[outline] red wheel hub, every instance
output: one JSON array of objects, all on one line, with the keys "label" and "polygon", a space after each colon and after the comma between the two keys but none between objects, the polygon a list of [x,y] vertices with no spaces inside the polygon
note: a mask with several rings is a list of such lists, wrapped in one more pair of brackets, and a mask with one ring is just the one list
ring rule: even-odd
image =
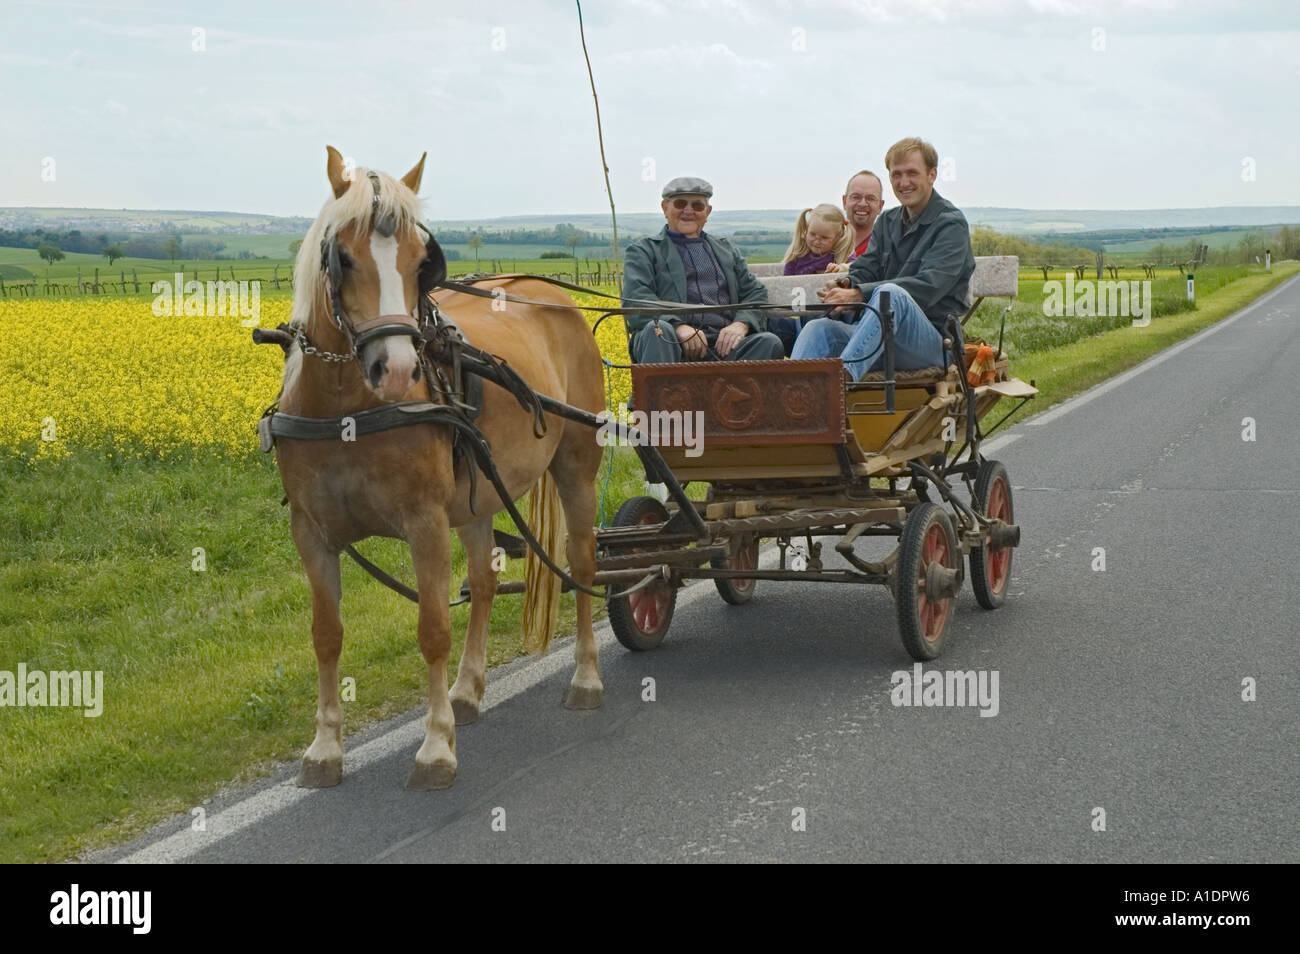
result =
[{"label": "red wheel hub", "polygon": [[[738,570],[753,570],[757,565],[758,548],[757,543],[743,543],[734,558],[728,558],[725,565],[727,569]],[[753,588],[755,582],[755,578],[733,578],[730,582],[734,588],[742,591]]]},{"label": "red wheel hub", "polygon": [[[656,582],[631,594],[627,598],[633,621],[640,632],[645,635],[652,635],[658,632],[662,625],[671,604],[672,594],[670,585],[662,582]],[[661,521],[654,513],[648,513],[639,521],[639,525],[656,525]]]},{"label": "red wheel hub", "polygon": [[953,569],[953,556],[945,528],[937,522],[927,530],[922,547],[918,583],[918,615],[925,639],[929,642],[937,641],[943,633],[952,601],[951,597],[932,601],[926,597],[927,567],[936,562],[949,569]]},{"label": "red wheel hub", "polygon": [[[996,593],[1001,593],[1005,587],[1008,579],[1012,551],[1010,547],[998,550],[988,549],[986,561],[989,588]],[[997,519],[1009,524],[1012,522],[1006,481],[1000,477],[991,483],[986,516],[992,519]]]}]

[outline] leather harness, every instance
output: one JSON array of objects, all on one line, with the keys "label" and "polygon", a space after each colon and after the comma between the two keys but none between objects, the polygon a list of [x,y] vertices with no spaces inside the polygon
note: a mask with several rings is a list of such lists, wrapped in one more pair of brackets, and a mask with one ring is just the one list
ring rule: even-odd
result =
[{"label": "leather harness", "polygon": [[[304,330],[283,323],[275,329],[253,329],[254,343],[279,343],[287,357],[295,342],[305,354],[335,361],[360,360],[361,349],[377,338],[398,335],[410,336],[435,401],[408,401],[378,406],[333,418],[310,418],[278,411],[281,393],[263,414],[258,427],[263,452],[270,452],[277,438],[296,440],[332,440],[341,438],[345,417],[350,419],[356,436],[417,424],[439,423],[453,430],[453,467],[460,456],[469,455],[470,509],[474,514],[477,471],[484,471],[525,542],[551,571],[577,591],[605,599],[610,595],[578,583],[549,557],[518,511],[497,470],[488,442],[473,420],[481,410],[484,377],[508,391],[533,418],[535,436],[541,438],[546,432],[545,411],[597,428],[609,422],[533,391],[504,359],[469,344],[458,326],[439,309],[431,294],[437,286],[472,296],[529,305],[605,312],[600,320],[613,315],[695,314],[736,309],[737,304],[706,305],[650,300],[627,300],[552,277],[521,274],[490,276],[494,278],[529,278],[580,293],[619,301],[619,307],[579,306],[526,299],[447,279],[445,255],[429,230],[417,222],[428,238],[420,275],[419,319],[406,314],[381,315],[353,323],[339,295],[345,277],[336,237],[328,234],[321,242],[321,264],[331,317],[349,341],[350,353],[334,354],[313,347]],[[417,594],[365,559],[350,545],[343,549],[378,581],[417,602]],[[752,303],[745,308],[801,315],[824,314],[831,306],[814,304],[799,312],[778,304]],[[396,223],[390,215],[375,219],[374,229],[386,237],[395,233]],[[622,598],[661,577],[657,570],[635,585],[618,589]],[[372,207],[378,214],[380,194],[379,174],[371,171]],[[633,429],[618,424],[631,440],[639,438]]]}]

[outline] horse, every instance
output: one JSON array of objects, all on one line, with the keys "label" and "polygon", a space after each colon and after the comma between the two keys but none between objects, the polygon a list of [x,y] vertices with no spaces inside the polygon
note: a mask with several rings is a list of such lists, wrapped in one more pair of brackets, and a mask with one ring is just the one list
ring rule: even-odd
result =
[{"label": "horse", "polygon": [[[338,690],[338,664],[342,643],[340,552],[370,535],[406,540],[418,582],[418,643],[428,669],[428,705],[424,738],[405,786],[419,790],[447,788],[457,773],[455,728],[476,720],[484,691],[488,624],[496,583],[492,516],[505,506],[488,480],[478,480],[471,502],[471,457],[454,457],[451,427],[429,421],[324,441],[276,437],[276,460],[289,507],[291,532],[308,580],[312,602],[312,641],[319,668],[315,737],[302,759],[297,785],[312,788],[335,786],[342,780],[342,713]],[[332,192],[303,241],[296,260],[291,332],[297,341],[288,349],[278,410],[286,414],[337,419],[393,402],[442,400],[419,361],[418,320],[424,299],[445,275],[445,261],[432,237],[420,239],[420,189],[426,154],[400,180],[365,169],[348,170],[340,153],[329,145],[326,170]],[[471,344],[500,356],[533,390],[593,413],[604,407],[600,355],[590,328],[569,297],[551,285],[524,277],[505,277],[482,284],[538,304],[515,304],[444,292],[437,302]],[[485,380],[476,424],[490,444],[503,483],[514,500],[549,471],[568,527],[567,554],[572,579],[589,588],[595,575],[595,481],[602,451],[589,428],[553,416],[539,438],[532,417],[508,391]],[[578,590],[574,673],[565,704],[570,709],[597,709],[603,694],[591,617],[591,596]],[[471,607],[465,648],[454,684],[448,692],[450,529],[456,528],[467,556]]]}]

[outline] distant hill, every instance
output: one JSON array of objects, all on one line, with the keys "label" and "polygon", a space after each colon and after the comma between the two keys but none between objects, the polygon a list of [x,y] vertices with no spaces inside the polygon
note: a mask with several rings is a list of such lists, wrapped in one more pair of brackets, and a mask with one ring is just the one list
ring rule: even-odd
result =
[{"label": "distant hill", "polygon": [[85,231],[140,232],[173,231],[190,233],[237,234],[304,234],[313,221],[311,217],[286,217],[261,214],[191,210],[152,210],[10,207],[0,209],[0,229],[17,230],[41,227],[52,230],[80,229]]},{"label": "distant hill", "polygon": [[[1300,222],[1300,206],[1232,206],[1183,209],[1121,210],[1038,210],[969,206],[962,209],[971,225],[982,225],[1004,233],[1042,238],[1087,233],[1105,233],[1185,229],[1212,230],[1235,227],[1262,227]],[[284,217],[246,213],[191,210],[131,210],[13,207],[0,209],[0,229],[78,229],[86,231],[210,233],[228,235],[303,235],[313,219],[302,216]],[[567,223],[589,232],[609,233],[610,223],[608,213],[572,213],[560,215],[525,215],[483,219],[437,220],[430,223],[435,229],[545,229]],[[716,210],[710,218],[710,229],[724,235],[739,232],[789,232],[799,209],[771,209],[767,210]],[[619,215],[620,237],[629,239],[659,231],[664,217],[656,212],[624,212]]]}]

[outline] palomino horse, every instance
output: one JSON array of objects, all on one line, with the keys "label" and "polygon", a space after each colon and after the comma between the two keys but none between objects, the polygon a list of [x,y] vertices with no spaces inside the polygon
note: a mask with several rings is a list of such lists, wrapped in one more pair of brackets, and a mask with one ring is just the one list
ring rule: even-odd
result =
[{"label": "palomino horse", "polygon": [[[373,535],[404,539],[410,548],[418,584],[418,643],[428,666],[429,706],[424,738],[406,787],[429,790],[451,786],[457,769],[455,725],[476,720],[484,689],[489,615],[495,589],[492,516],[504,506],[488,480],[477,480],[475,512],[471,512],[468,456],[454,463],[450,427],[427,422],[336,440],[277,439],[277,461],[290,508],[291,530],[310,585],[313,607],[312,636],[318,663],[319,699],[314,740],[303,758],[298,785],[322,788],[340,783],[342,775],[342,714],[338,691],[338,662],[342,644],[340,552],[354,542]],[[429,246],[417,231],[423,158],[401,180],[360,169],[348,176],[340,153],[328,146],[327,174],[333,193],[306,236],[296,261],[292,329],[302,336],[288,354],[279,411],[314,418],[340,418],[381,404],[430,399],[412,333],[428,283],[420,281]],[[494,284],[522,297],[566,307],[508,304],[462,295],[445,296],[439,306],[457,323],[470,343],[501,356],[534,390],[594,413],[604,405],[599,353],[586,321],[564,293],[542,282],[505,278]],[[553,476],[568,529],[567,554],[573,579],[590,587],[595,572],[594,487],[601,451],[591,429],[551,416],[543,437],[535,437],[533,417],[505,389],[484,381],[481,412],[475,422],[491,444],[499,472],[513,499],[525,493],[546,470]],[[467,552],[471,606],[466,646],[455,684],[448,693],[450,531],[455,526]],[[576,669],[565,706],[597,708],[603,696],[588,595],[577,592]],[[333,248],[338,257],[323,263],[321,251]],[[335,319],[330,289],[342,315]]]}]

